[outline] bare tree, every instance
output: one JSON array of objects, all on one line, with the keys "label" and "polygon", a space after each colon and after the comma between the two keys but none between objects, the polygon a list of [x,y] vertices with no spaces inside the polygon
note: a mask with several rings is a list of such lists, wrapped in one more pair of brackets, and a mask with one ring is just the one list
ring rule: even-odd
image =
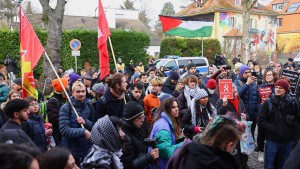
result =
[{"label": "bare tree", "polygon": [[21,2],[22,1],[14,0],[0,0],[0,17],[2,14],[2,16],[7,23],[9,23],[13,22],[13,18],[18,15],[18,6]]},{"label": "bare tree", "polygon": [[[62,41],[62,25],[65,8],[65,4],[68,2],[64,0],[57,0],[56,7],[51,9],[50,4],[50,0],[39,0],[43,8],[44,22],[46,23],[46,27],[48,32],[48,36],[46,48],[46,51],[56,69],[60,68],[60,56]],[[44,77],[41,78],[46,78],[50,77],[55,78],[54,73],[51,68],[48,62],[44,60],[43,66],[43,70],[47,70],[43,72]]]},{"label": "bare tree", "polygon": [[149,28],[150,28],[150,25],[149,24],[151,20],[148,18],[147,13],[145,9],[142,9],[139,13],[139,20],[143,23]]},{"label": "bare tree", "polygon": [[125,0],[123,4],[123,5],[120,6],[122,10],[123,9],[135,9],[133,5],[134,5],[134,2],[130,0]]},{"label": "bare tree", "polygon": [[175,12],[173,4],[170,2],[166,2],[166,4],[165,2],[161,11],[161,15],[163,15],[170,16],[175,14]]},{"label": "bare tree", "polygon": [[242,56],[245,56],[245,61],[246,63],[249,58],[250,52],[250,46],[247,46],[245,43],[245,39],[248,38],[250,39],[250,29],[249,31],[251,24],[250,15],[250,11],[254,6],[257,2],[259,0],[242,0],[243,12],[242,16],[243,20],[243,29],[242,46]]}]

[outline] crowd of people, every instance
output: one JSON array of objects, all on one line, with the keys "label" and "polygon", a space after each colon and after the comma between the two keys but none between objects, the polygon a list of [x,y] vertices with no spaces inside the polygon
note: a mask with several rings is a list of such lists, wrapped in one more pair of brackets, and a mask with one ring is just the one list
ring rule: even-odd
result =
[{"label": "crowd of people", "polygon": [[[182,72],[175,66],[167,75],[163,66],[157,69],[150,58],[145,68],[140,60],[136,67],[133,60],[126,66],[119,57],[116,70],[100,81],[100,72],[92,68],[88,59],[84,64],[84,69],[80,70],[80,74],[70,71],[58,70],[61,78],[52,80],[53,91],[46,100],[40,91],[38,98],[30,96],[22,99],[22,79],[16,78],[8,87],[6,73],[0,73],[0,132],[0,168],[11,169],[19,168],[30,169],[65,168],[74,169],[78,168],[89,169],[97,168],[104,169],[142,169],[146,168],[157,169],[192,168],[248,169],[248,155],[241,151],[240,139],[246,128],[244,121],[252,121],[251,133],[256,143],[256,150],[258,154],[258,162],[264,163],[264,169],[282,168],[287,169],[300,168],[300,162],[295,158],[299,155],[300,142],[298,145],[300,124],[299,99],[300,88],[295,90],[296,95],[290,94],[291,82],[289,78],[282,76],[283,69],[299,72],[299,68],[294,63],[291,57],[285,65],[270,63],[261,67],[256,61],[249,60],[246,64],[241,63],[241,55],[236,56],[229,65],[226,58],[222,55],[217,55],[214,64],[209,65],[208,72],[199,73],[192,59]],[[219,84],[220,79],[232,79],[232,98],[220,97]]]}]

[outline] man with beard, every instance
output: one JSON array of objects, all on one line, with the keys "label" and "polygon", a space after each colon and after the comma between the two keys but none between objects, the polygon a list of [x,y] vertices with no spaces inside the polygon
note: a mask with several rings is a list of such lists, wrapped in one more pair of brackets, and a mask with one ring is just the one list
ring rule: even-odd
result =
[{"label": "man with beard", "polygon": [[111,116],[115,116],[120,118],[123,116],[124,106],[125,105],[124,100],[125,93],[127,88],[128,83],[127,85],[126,79],[123,73],[118,73],[111,75],[108,79],[108,87],[110,87],[106,91],[103,97],[97,102],[96,103],[96,112],[95,117],[96,121],[97,119],[105,116],[106,115]]},{"label": "man with beard", "polygon": [[149,85],[149,83],[147,83],[147,79],[148,77],[146,73],[141,73],[139,76],[139,80],[140,78],[139,83],[143,85],[143,91],[145,91]]},{"label": "man with beard", "polygon": [[175,71],[171,71],[168,78],[167,78],[162,87],[162,91],[165,93],[171,94],[175,91],[176,85],[178,81],[179,77],[179,74]]},{"label": "man with beard", "polygon": [[137,103],[142,107],[144,107],[144,98],[143,89],[143,85],[139,83],[135,83],[137,84],[134,84],[131,86],[128,98],[128,101],[132,101]]},{"label": "man with beard", "polygon": [[9,101],[6,105],[4,109],[5,114],[9,117],[9,120],[3,125],[1,129],[21,129],[21,123],[24,121],[28,120],[29,116],[29,113],[27,109],[28,109],[29,105],[28,101],[27,101],[20,99],[14,99],[16,100]]}]

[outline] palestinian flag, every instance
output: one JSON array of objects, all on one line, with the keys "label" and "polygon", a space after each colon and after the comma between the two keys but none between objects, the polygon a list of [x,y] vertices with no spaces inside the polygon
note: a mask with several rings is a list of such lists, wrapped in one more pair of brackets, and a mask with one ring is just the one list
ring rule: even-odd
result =
[{"label": "palestinian flag", "polygon": [[210,37],[212,32],[212,30],[213,22],[206,21],[190,20],[189,21],[190,17],[179,17],[165,16],[159,15],[162,24],[163,30],[164,33],[168,35],[178,36],[191,38],[200,37]]}]

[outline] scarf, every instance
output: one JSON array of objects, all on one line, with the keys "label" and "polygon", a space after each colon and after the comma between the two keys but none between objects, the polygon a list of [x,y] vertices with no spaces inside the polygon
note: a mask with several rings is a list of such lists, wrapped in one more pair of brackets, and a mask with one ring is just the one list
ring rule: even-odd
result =
[{"label": "scarf", "polygon": [[125,92],[120,93],[120,94],[116,92],[112,89],[110,87],[110,92],[117,100],[121,100],[124,99],[125,93]]},{"label": "scarf", "polygon": [[190,98],[194,98],[196,92],[197,93],[200,89],[198,85],[197,85],[196,89],[192,89],[187,86],[189,85],[185,85],[184,90],[184,95],[187,101],[188,108],[190,108],[191,104],[191,100],[193,100]]},{"label": "scarf", "polygon": [[[196,98],[192,98],[194,99],[191,102],[191,120],[193,125],[196,126],[197,124],[196,113],[197,115],[196,108],[196,103],[200,100]],[[200,110],[203,114],[205,110],[206,112],[207,113],[209,118],[213,118],[217,115],[217,111],[213,105],[209,103],[207,104],[210,104],[212,112],[211,113],[211,114],[208,112],[207,107],[206,105],[201,105],[200,103]]]},{"label": "scarf", "polygon": [[235,99],[228,99],[228,103],[229,101],[234,107],[238,115],[240,115],[239,108],[239,101],[238,97]]},{"label": "scarf", "polygon": [[122,169],[123,167],[122,163],[121,163],[119,158],[121,157],[122,153],[121,151],[122,147],[122,140],[120,137],[118,132],[113,125],[108,116],[107,114],[106,116],[98,120],[93,127],[91,134],[91,141],[93,144],[92,148],[91,148],[89,153],[85,158],[82,164],[82,166],[97,166],[108,165],[112,164],[118,169]]}]

